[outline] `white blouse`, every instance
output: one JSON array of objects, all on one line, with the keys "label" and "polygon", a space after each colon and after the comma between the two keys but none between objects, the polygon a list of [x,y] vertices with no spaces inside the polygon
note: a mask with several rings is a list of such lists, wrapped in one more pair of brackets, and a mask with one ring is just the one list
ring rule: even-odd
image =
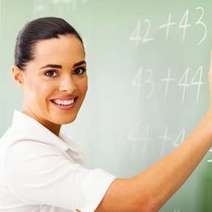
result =
[{"label": "white blouse", "polygon": [[0,139],[0,212],[70,212],[74,211],[89,212],[93,212],[98,206],[111,183],[117,177],[101,169],[88,169],[83,166],[83,155],[79,150],[78,145],[65,135],[61,133],[57,136],[33,118],[17,110],[14,110],[12,123],[10,127]]}]

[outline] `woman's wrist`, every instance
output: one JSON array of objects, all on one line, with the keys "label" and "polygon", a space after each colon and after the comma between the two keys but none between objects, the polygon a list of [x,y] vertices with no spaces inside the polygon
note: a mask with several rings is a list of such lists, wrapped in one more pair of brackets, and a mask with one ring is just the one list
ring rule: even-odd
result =
[{"label": "woman's wrist", "polygon": [[200,131],[202,135],[204,140],[208,140],[212,146],[212,110],[209,110],[202,118],[199,123],[197,127],[198,131]]}]

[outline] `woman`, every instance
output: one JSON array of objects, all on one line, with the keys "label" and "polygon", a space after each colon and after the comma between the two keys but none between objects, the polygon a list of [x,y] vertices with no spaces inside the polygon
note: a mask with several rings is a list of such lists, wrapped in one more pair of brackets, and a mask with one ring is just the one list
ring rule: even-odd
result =
[{"label": "woman", "polygon": [[15,63],[12,69],[13,77],[23,89],[23,104],[22,111],[15,111],[11,126],[1,139],[0,154],[0,211],[14,212],[25,212],[40,211],[44,212],[93,211],[101,212],[105,211],[112,212],[157,212],[171,196],[187,179],[211,146],[212,140],[212,105],[199,124],[178,148],[146,170],[131,178],[119,178],[101,169],[88,169],[83,166],[82,157],[76,145],[60,132],[61,125],[73,122],[77,115],[86,94],[88,82],[86,71],[85,51],[81,37],[73,27],[62,19],[53,17],[37,19],[28,23],[20,32],[17,38],[15,52]]}]

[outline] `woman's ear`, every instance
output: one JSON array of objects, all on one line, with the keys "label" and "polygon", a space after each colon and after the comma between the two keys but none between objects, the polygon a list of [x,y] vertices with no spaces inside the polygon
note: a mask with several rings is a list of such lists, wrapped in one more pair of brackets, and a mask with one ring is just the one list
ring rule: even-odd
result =
[{"label": "woman's ear", "polygon": [[23,73],[24,75],[23,71],[24,70],[22,70],[15,65],[13,65],[12,68],[12,75],[14,79],[18,84],[19,85],[23,85],[24,80]]}]

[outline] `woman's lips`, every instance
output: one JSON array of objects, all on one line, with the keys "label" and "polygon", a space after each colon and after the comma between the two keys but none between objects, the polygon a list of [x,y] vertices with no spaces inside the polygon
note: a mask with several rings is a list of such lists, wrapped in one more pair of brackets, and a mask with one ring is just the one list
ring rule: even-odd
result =
[{"label": "woman's lips", "polygon": [[64,99],[64,98],[62,99],[58,98],[49,100],[55,105],[56,107],[57,105],[57,108],[64,110],[68,110],[74,107],[78,98],[79,97],[75,97],[75,98]]}]

